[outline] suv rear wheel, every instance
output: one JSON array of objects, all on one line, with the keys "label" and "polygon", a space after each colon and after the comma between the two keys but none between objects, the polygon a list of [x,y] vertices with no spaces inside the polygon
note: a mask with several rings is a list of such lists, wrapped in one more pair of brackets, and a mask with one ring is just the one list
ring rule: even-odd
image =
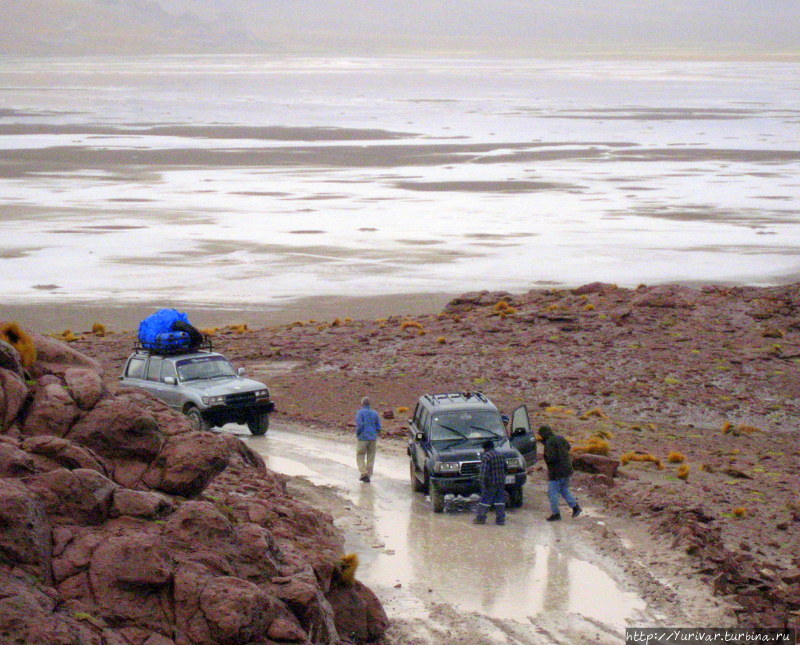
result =
[{"label": "suv rear wheel", "polygon": [[201,432],[210,430],[212,426],[207,420],[203,418],[202,414],[198,408],[194,407],[189,407],[185,412],[185,414],[196,430]]},{"label": "suv rear wheel", "polygon": [[413,491],[416,492],[426,492],[426,486],[424,482],[420,482],[416,475],[416,471],[413,460],[410,460],[410,479]]},{"label": "suv rear wheel", "polygon": [[257,413],[246,421],[250,433],[257,436],[263,436],[268,431],[269,425],[269,413]]}]

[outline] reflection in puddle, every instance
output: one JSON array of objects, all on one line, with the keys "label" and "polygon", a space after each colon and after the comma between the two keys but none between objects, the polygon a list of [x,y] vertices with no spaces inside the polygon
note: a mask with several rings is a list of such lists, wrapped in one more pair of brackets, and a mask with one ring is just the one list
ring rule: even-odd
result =
[{"label": "reflection in puddle", "polygon": [[[349,535],[346,548],[360,553],[359,579],[373,588],[393,589],[398,585],[406,592],[402,603],[409,612],[420,611],[420,598],[450,604],[463,611],[473,611],[500,619],[524,619],[544,612],[574,613],[610,626],[621,627],[645,610],[645,604],[636,594],[622,591],[606,570],[576,555],[575,534],[566,522],[561,525],[547,525],[530,507],[511,513],[506,527],[473,525],[469,504],[451,504],[448,514],[434,514],[426,497],[411,492],[404,456],[382,454],[376,464],[376,474],[370,486],[358,483],[353,450],[347,443],[270,431],[268,440],[251,441],[251,446],[263,455],[269,468],[285,474],[305,477],[315,484],[336,486],[353,505],[366,511],[374,521],[355,535]],[[536,489],[528,487],[529,500]],[[281,457],[268,452],[281,452]]]}]

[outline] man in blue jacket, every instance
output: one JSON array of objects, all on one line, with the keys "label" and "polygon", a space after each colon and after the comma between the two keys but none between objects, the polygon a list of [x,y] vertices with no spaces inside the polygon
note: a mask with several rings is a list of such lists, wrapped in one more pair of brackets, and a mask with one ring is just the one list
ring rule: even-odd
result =
[{"label": "man in blue jacket", "polygon": [[376,451],[376,441],[381,428],[380,418],[377,412],[370,407],[370,401],[368,397],[364,397],[361,402],[362,406],[358,411],[356,415],[357,459],[357,463],[360,474],[360,481],[369,483],[372,475]]}]

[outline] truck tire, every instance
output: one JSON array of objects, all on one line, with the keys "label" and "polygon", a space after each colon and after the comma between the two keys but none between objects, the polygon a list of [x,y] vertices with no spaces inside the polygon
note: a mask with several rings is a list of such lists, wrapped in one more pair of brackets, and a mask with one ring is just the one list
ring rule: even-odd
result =
[{"label": "truck tire", "polygon": [[522,486],[515,486],[510,490],[509,495],[509,508],[517,508],[522,507],[523,503],[523,490]]},{"label": "truck tire", "polygon": [[212,426],[202,415],[199,409],[193,406],[192,406],[185,410],[185,414],[195,429],[195,430],[203,432],[210,430]]},{"label": "truck tire", "polygon": [[269,428],[269,413],[259,413],[248,419],[247,424],[248,428],[252,435],[259,436],[266,434]]},{"label": "truck tire", "polygon": [[430,497],[432,504],[434,513],[442,513],[444,510],[444,494],[435,483],[431,482],[429,486],[430,490]]},{"label": "truck tire", "polygon": [[410,479],[413,491],[416,492],[425,492],[426,487],[424,482],[420,482],[416,475],[416,470],[414,465],[413,460],[410,460]]}]

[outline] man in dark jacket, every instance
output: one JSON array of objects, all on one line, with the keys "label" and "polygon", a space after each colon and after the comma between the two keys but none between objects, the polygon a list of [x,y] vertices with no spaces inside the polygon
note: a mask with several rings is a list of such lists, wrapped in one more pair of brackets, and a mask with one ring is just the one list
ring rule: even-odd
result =
[{"label": "man in dark jacket", "polygon": [[494,504],[496,516],[496,525],[505,525],[505,508],[506,504],[505,481],[507,466],[506,462],[502,455],[495,450],[495,446],[491,440],[487,440],[482,445],[484,452],[481,458],[481,469],[480,473],[481,489],[481,497],[474,523],[479,524],[485,524],[489,508]]},{"label": "man in dark jacket", "polygon": [[551,508],[551,514],[546,521],[556,521],[561,519],[559,508],[559,501],[562,496],[572,509],[572,518],[577,517],[583,511],[569,489],[569,479],[573,471],[570,453],[570,443],[562,436],[556,435],[549,426],[544,425],[539,428],[539,434],[544,447],[544,458],[548,472],[548,495]]}]

